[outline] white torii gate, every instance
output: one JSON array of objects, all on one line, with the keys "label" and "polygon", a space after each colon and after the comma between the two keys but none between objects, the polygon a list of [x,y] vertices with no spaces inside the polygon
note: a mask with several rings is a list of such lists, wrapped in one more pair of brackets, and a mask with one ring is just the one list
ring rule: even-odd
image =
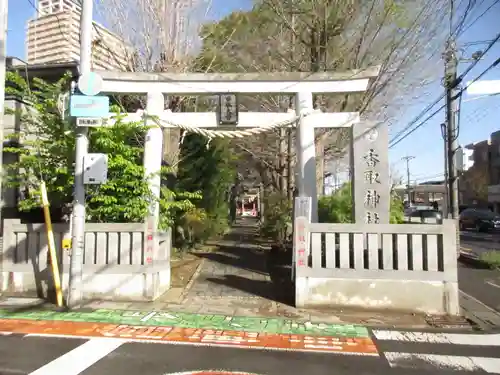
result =
[{"label": "white torii gate", "polygon": [[[257,73],[215,73],[211,74],[199,73],[187,73],[183,74],[127,72],[96,71],[103,79],[102,94],[120,93],[125,94],[147,94],[147,102],[146,113],[165,121],[181,125],[188,127],[215,128],[219,126],[215,112],[175,113],[164,109],[164,94],[214,95],[227,93],[236,94],[295,94],[295,113],[249,112],[240,112],[237,128],[256,128],[298,119],[297,140],[297,184],[299,196],[312,196],[311,221],[317,221],[317,204],[315,138],[314,128],[328,128],[349,127],[360,121],[358,112],[328,113],[313,110],[313,93],[342,93],[363,92],[367,90],[370,80],[378,76],[381,67],[372,67],[367,69],[342,72],[321,72],[317,73],[301,72]],[[157,175],[161,167],[163,143],[162,131],[158,126],[148,130],[145,147],[144,166],[148,175]],[[150,181],[150,187],[154,195],[160,197],[160,180],[158,175]],[[139,121],[143,119],[143,110],[128,115],[125,121]],[[153,209],[156,219],[159,213],[157,205]]]}]

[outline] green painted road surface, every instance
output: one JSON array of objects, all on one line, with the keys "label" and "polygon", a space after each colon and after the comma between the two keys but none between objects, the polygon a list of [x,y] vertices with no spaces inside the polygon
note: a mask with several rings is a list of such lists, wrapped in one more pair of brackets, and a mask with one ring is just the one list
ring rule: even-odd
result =
[{"label": "green painted road surface", "polygon": [[0,319],[15,319],[61,321],[88,322],[131,325],[140,326],[168,326],[186,328],[225,330],[255,332],[275,334],[285,334],[316,335],[353,338],[365,338],[370,336],[366,327],[357,325],[343,324],[330,324],[294,321],[289,319],[279,318],[270,318],[211,315],[158,311],[149,312],[99,309],[92,312],[57,312],[44,310],[34,311],[13,312],[6,309],[0,309]]}]

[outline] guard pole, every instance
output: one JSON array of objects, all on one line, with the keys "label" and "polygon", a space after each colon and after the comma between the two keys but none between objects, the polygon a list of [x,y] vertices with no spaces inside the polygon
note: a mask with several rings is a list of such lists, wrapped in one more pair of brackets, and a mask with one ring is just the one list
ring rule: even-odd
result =
[{"label": "guard pole", "polygon": [[59,270],[59,266],[55,242],[52,226],[47,193],[45,182],[42,181],[40,187],[41,192],[42,204],[44,215],[46,227],[47,238],[49,250],[51,267],[53,276],[54,285],[56,293],[56,302],[58,307],[63,307],[63,296],[62,292],[60,275]]}]

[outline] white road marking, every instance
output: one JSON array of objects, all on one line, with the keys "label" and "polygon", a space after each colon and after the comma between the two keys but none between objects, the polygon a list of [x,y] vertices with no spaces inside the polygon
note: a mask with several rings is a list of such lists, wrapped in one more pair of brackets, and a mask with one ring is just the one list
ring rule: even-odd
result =
[{"label": "white road marking", "polygon": [[90,340],[69,352],[56,359],[31,373],[28,375],[53,375],[57,374],[72,375],[77,375],[79,374],[98,361],[103,358],[123,344],[124,340],[106,339],[97,338]]},{"label": "white road marking", "polygon": [[149,313],[141,319],[140,320],[141,322],[145,322],[152,318],[153,317],[158,313],[156,312],[151,312]]},{"label": "white road marking", "polygon": [[492,281],[486,281],[486,285],[487,284],[496,288],[500,289],[500,285],[497,284]]},{"label": "white road marking", "polygon": [[374,337],[379,340],[406,342],[445,344],[465,345],[476,346],[500,346],[500,334],[466,334],[444,333],[412,332],[379,330],[378,330],[373,330]]},{"label": "white road marking", "polygon": [[384,354],[388,362],[391,367],[416,368],[421,368],[427,366],[431,367],[437,370],[467,371],[471,372],[476,371],[484,371],[493,374],[500,374],[500,358],[478,357],[468,357],[454,356],[410,353],[387,352]]}]

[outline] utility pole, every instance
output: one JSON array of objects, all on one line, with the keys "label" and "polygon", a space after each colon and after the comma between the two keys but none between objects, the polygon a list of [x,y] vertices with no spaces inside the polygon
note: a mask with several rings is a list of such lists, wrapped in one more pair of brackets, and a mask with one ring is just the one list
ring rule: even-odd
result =
[{"label": "utility pole", "polygon": [[5,85],[6,63],[6,45],[7,33],[8,11],[8,0],[0,0],[0,228],[2,228],[2,213],[4,202],[3,203],[2,185],[3,163],[3,148],[4,136],[3,132],[4,126],[4,117],[5,95]]},{"label": "utility pole", "polygon": [[[72,248],[69,281],[69,294],[67,303],[69,308],[76,308],[81,306],[83,295],[83,255],[85,243],[85,222],[86,218],[85,195],[85,189],[83,177],[84,170],[83,169],[84,158],[88,151],[88,127],[76,127],[76,144],[75,167],[74,194],[72,231]],[[92,24],[93,0],[82,0],[82,9],[80,19],[80,55],[79,72],[80,76],[91,72],[92,32]]]},{"label": "utility pole", "polygon": [[443,206],[442,213],[444,218],[447,218],[450,211],[449,208],[449,201],[448,196],[449,198],[448,190],[449,186],[448,181],[448,150],[447,133],[448,135],[447,128],[447,124],[442,122],[441,127],[441,131],[443,140],[444,148],[444,190],[443,201],[442,208]]},{"label": "utility pole", "polygon": [[[287,132],[287,193],[287,197],[290,203],[293,203],[293,160],[292,155],[293,147],[292,149],[293,137],[293,128],[288,127]],[[290,62],[294,61],[295,53],[295,44],[296,40],[295,35],[295,12],[293,4],[294,0],[291,0],[290,4],[291,22],[291,41],[290,58]],[[289,106],[291,109],[294,98],[290,97]]]},{"label": "utility pole", "polygon": [[444,82],[446,93],[446,141],[448,169],[448,186],[447,190],[448,194],[448,215],[457,220],[459,215],[458,196],[458,178],[456,162],[456,152],[458,148],[458,132],[456,120],[457,111],[458,111],[456,98],[460,95],[458,90],[457,73],[458,63],[456,55],[456,47],[454,38],[450,37],[447,43],[445,54],[445,77]]},{"label": "utility pole", "polygon": [[[286,158],[286,132],[285,128],[281,127],[279,129],[279,169],[280,173],[279,180],[280,181],[279,186],[281,194],[285,197],[287,196],[287,178],[285,175],[285,170],[287,169]],[[285,107],[285,111],[289,110]]]},{"label": "utility pole", "polygon": [[411,196],[410,177],[410,161],[416,158],[413,156],[405,156],[407,157],[403,157],[402,160],[406,161],[407,179],[407,191],[408,203],[410,207],[411,205]]}]

